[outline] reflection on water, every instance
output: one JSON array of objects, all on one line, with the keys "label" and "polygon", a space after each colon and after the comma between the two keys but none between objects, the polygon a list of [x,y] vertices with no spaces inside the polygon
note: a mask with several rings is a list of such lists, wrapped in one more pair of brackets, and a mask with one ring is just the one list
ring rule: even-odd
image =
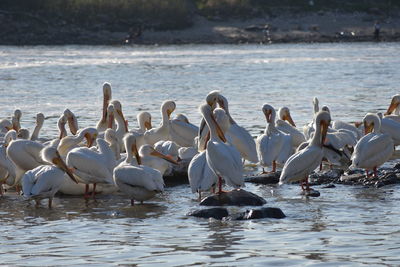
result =
[{"label": "reflection on water", "polygon": [[[39,111],[47,115],[41,136],[52,137],[57,135],[56,120],[66,106],[77,114],[80,127],[93,126],[100,117],[102,99],[101,86],[105,80],[113,84],[113,98],[121,100],[130,127],[136,127],[136,113],[142,110],[150,111],[156,124],[160,121],[159,106],[166,99],[174,99],[177,104],[176,113],[185,113],[193,123],[199,123],[198,105],[209,91],[217,89],[227,96],[233,118],[256,137],[266,126],[260,108],[266,101],[275,107],[288,106],[296,124],[301,126],[312,119],[312,97],[318,96],[322,105],[329,105],[334,120],[359,121],[368,111],[385,110],[399,83],[400,71],[399,43],[325,44],[223,46],[109,47],[73,46],[59,47],[0,47],[0,69],[1,117],[9,117],[17,107],[23,111],[22,126],[33,129],[34,115]],[[2,264],[27,266],[82,265],[181,265],[216,265],[220,266],[239,265],[340,265],[399,265],[398,253],[400,232],[398,228],[399,206],[399,186],[387,186],[380,189],[344,186],[329,189],[317,188],[321,193],[321,198],[309,199],[300,195],[298,186],[247,185],[247,189],[264,197],[270,206],[281,208],[287,216],[284,220],[222,221],[197,219],[185,216],[188,211],[198,208],[197,195],[191,194],[188,185],[168,187],[165,193],[142,205],[130,207],[130,201],[121,194],[106,196],[99,195],[96,201],[86,201],[79,197],[56,196],[53,210],[47,210],[47,199],[38,208],[24,201],[12,191],[0,199]],[[237,213],[245,208],[229,208]],[[257,170],[248,166],[248,173]]]}]

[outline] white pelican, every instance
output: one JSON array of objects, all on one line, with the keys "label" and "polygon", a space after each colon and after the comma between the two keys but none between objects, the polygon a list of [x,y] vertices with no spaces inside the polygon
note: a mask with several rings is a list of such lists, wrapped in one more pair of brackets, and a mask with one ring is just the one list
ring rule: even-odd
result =
[{"label": "white pelican", "polygon": [[313,117],[312,121],[304,126],[303,127],[303,132],[306,139],[307,140],[311,138],[311,135],[314,130],[314,120],[316,115],[319,111],[319,101],[317,97],[314,97],[313,100]]},{"label": "white pelican", "polygon": [[186,116],[182,114],[178,114],[174,119],[170,120],[170,140],[171,140],[175,142],[182,147],[192,147],[194,144],[194,138],[197,136],[199,129],[198,127],[190,123]]},{"label": "white pelican", "polygon": [[243,186],[244,186],[243,171],[243,165],[241,161],[241,157],[239,151],[235,147],[225,143],[226,139],[221,129],[215,120],[211,108],[208,104],[200,105],[200,110],[210,131],[210,140],[206,144],[206,154],[207,162],[214,173],[218,176],[219,184],[219,193],[222,193],[222,178],[230,186],[237,188]]},{"label": "white pelican", "polygon": [[0,133],[3,135],[9,131],[9,130],[13,129],[13,125],[12,124],[9,120],[5,119],[4,119],[0,121]]},{"label": "white pelican", "polygon": [[393,141],[394,145],[395,146],[400,145],[400,122],[398,122],[392,119],[386,117],[382,117],[382,113],[378,113],[378,115],[381,119],[381,131],[382,133],[386,133],[390,135]]},{"label": "white pelican", "polygon": [[162,103],[161,109],[162,121],[160,126],[159,127],[148,130],[144,133],[144,141],[146,144],[153,145],[157,142],[161,140],[168,140],[169,136],[169,120],[171,113],[175,110],[176,106],[174,101],[166,101]]},{"label": "white pelican", "polygon": [[24,128],[20,128],[18,131],[17,138],[19,139],[23,139],[28,140],[30,135],[30,133],[28,129]]},{"label": "white pelican", "polygon": [[388,108],[384,115],[385,115],[385,118],[391,119],[396,121],[400,123],[400,94],[397,94],[392,97],[391,103]]},{"label": "white pelican", "polygon": [[334,120],[332,123],[332,128],[338,130],[346,130],[351,132],[358,141],[362,136],[362,131],[361,131],[356,127],[353,124],[337,120]]},{"label": "white pelican", "polygon": [[276,122],[276,129],[282,132],[286,133],[290,135],[292,139],[292,146],[297,148],[300,144],[306,141],[304,134],[297,129],[295,124],[290,114],[289,108],[285,107],[283,107],[278,110],[279,118]]},{"label": "white pelican", "polygon": [[[4,138],[4,143],[0,145],[0,190],[3,188],[1,188],[3,183],[7,183],[7,185],[11,186],[15,183],[16,169],[16,168],[13,162],[7,157],[6,150],[8,145],[11,141],[16,139],[16,134],[15,130],[10,130],[12,131],[7,132]],[[2,191],[0,191],[0,194],[2,194]]]},{"label": "white pelican", "polygon": [[130,132],[144,134],[145,131],[148,130],[152,129],[151,118],[151,114],[148,112],[143,111],[137,114],[137,119],[139,127],[139,128],[134,129],[130,130]]},{"label": "white pelican", "polygon": [[97,142],[98,151],[85,147],[80,147],[72,149],[68,154],[66,160],[67,165],[71,168],[73,168],[74,172],[77,176],[79,181],[86,184],[86,188],[84,197],[88,199],[89,184],[93,184],[93,192],[92,196],[94,197],[97,183],[106,184],[113,184],[112,176],[113,170],[116,165],[115,157],[113,152],[106,141],[99,138],[95,141]]},{"label": "white pelican", "polygon": [[[131,205],[134,205],[135,200],[143,202],[153,197],[158,193],[164,191],[164,182],[160,172],[152,168],[141,165],[141,159],[138,152],[136,144],[136,136],[133,134],[129,134],[125,136],[124,141],[127,156],[126,160],[116,167],[113,172],[113,178],[116,186],[131,199]],[[138,166],[132,162],[133,154],[135,155]]]},{"label": "white pelican", "polygon": [[167,170],[170,166],[169,162],[176,165],[180,164],[171,157],[165,155],[165,154],[161,153],[153,148],[153,147],[147,144],[141,146],[139,150],[139,154],[141,159],[141,164],[152,168],[158,170],[163,176]]},{"label": "white pelican", "polygon": [[110,83],[106,82],[103,85],[103,106],[102,117],[98,122],[96,128],[98,132],[104,132],[108,127],[109,129],[109,125],[107,109],[109,102],[112,96],[111,85]]},{"label": "white pelican", "polygon": [[[205,122],[204,118],[202,118],[200,124],[198,135],[195,139],[194,142],[199,152],[205,151],[205,147],[206,143],[208,140],[207,135],[209,134],[209,130]],[[206,102],[211,108],[213,111],[216,107],[218,99],[219,91],[215,90],[209,93],[206,97]]]},{"label": "white pelican", "polygon": [[255,142],[253,138],[247,130],[237,124],[230,115],[228,106],[228,102],[226,98],[220,94],[218,97],[218,103],[221,108],[225,110],[226,114],[229,118],[231,125],[229,129],[226,134],[228,136],[231,138],[234,145],[238,150],[243,158],[251,162],[258,162],[256,146]]},{"label": "white pelican", "polygon": [[[323,157],[323,153],[322,148],[324,139],[325,139],[328,127],[330,123],[330,115],[326,112],[322,111],[316,114],[315,121],[316,129],[313,137],[307,147],[300,151],[292,155],[286,162],[283,168],[282,172],[280,176],[280,180],[279,184],[299,181],[303,181],[301,184],[303,190],[310,191],[308,183],[308,175],[319,166]],[[306,185],[306,188],[304,188],[304,181]]]},{"label": "white pelican", "polygon": [[29,199],[34,199],[36,202],[36,206],[38,206],[41,199],[46,198],[50,199],[49,200],[48,208],[52,208],[52,200],[55,194],[60,188],[65,178],[65,172],[72,180],[77,183],[76,179],[66,165],[57,151],[55,147],[47,147],[42,150],[41,155],[42,159],[48,164],[44,165],[41,165],[32,170],[26,172],[22,179],[22,186],[23,194],[24,198]]},{"label": "white pelican", "polygon": [[39,133],[41,129],[42,128],[44,123],[45,117],[43,114],[44,113],[37,113],[36,118],[36,125],[30,137],[30,140],[34,141],[39,140]]},{"label": "white pelican", "polygon": [[121,151],[119,141],[116,135],[116,133],[114,129],[110,128],[107,128],[104,134],[104,138],[109,144],[110,148],[113,152],[116,160],[120,160],[121,156],[120,151]]},{"label": "white pelican", "polygon": [[12,118],[13,129],[17,131],[18,132],[21,127],[20,122],[21,116],[22,118],[22,114],[21,110],[17,109],[14,112],[14,114]]},{"label": "white pelican", "polygon": [[59,143],[60,143],[61,139],[67,136],[67,132],[65,128],[66,122],[67,124],[67,120],[64,115],[63,113],[58,120],[57,122],[57,126],[59,131],[59,133],[58,137],[51,140],[49,140],[43,143],[43,145],[48,146],[58,147]]},{"label": "white pelican", "polygon": [[292,153],[292,140],[291,136],[275,128],[275,119],[276,113],[274,109],[271,105],[263,104],[262,110],[264,114],[267,121],[267,126],[264,133],[257,138],[256,143],[258,155],[260,162],[262,166],[272,166],[272,172],[276,172],[276,163],[284,164],[289,157]]},{"label": "white pelican", "polygon": [[96,128],[92,128],[88,127],[90,128],[85,128],[79,131],[77,136],[67,136],[61,139],[60,143],[58,144],[58,148],[57,148],[61,156],[66,157],[69,151],[74,148],[78,146],[83,140],[85,137],[87,142],[87,147],[91,147],[93,143],[96,139],[98,134]]},{"label": "white pelican", "polygon": [[25,172],[33,169],[41,165],[46,164],[40,156],[40,152],[45,146],[35,141],[27,140],[20,139],[18,140],[12,140],[7,147],[7,155],[10,159],[16,166],[16,177],[14,185],[15,186],[19,185],[20,180]]},{"label": "white pelican", "polygon": [[368,177],[368,170],[373,170],[374,177],[377,177],[377,167],[383,164],[390,158],[394,151],[394,145],[392,140],[389,134],[385,134],[381,133],[380,128],[381,124],[380,119],[376,114],[368,113],[363,120],[365,131],[365,135],[360,139],[355,147],[354,152],[351,158],[352,160],[352,166],[350,167],[362,168],[366,169],[367,175]]},{"label": "white pelican", "polygon": [[194,156],[190,162],[188,169],[188,178],[192,193],[198,193],[198,199],[201,200],[201,192],[210,190],[216,186],[218,180],[218,176],[212,171],[207,162],[206,151],[202,151],[202,152]]},{"label": "white pelican", "polygon": [[68,122],[68,124],[70,131],[73,135],[76,135],[78,131],[79,127],[78,126],[78,122],[76,117],[74,113],[68,109],[65,109],[63,113],[66,118]]}]

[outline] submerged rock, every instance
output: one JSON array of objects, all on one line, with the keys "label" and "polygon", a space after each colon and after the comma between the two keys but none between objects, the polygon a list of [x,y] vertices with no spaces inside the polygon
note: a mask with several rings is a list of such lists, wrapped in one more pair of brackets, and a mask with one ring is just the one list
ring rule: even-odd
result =
[{"label": "submerged rock", "polygon": [[367,177],[365,173],[360,171],[354,172],[355,171],[350,172],[351,174],[347,173],[343,174],[340,179],[340,183],[348,185],[356,185],[373,186],[377,188],[387,185],[400,183],[400,177],[399,179],[400,174],[396,171],[393,172],[389,169],[381,169],[378,173],[378,177]]},{"label": "submerged rock", "polygon": [[277,171],[279,172],[272,173],[262,174],[251,176],[245,177],[245,182],[260,184],[277,184],[279,183],[279,179],[281,172],[282,171]]},{"label": "submerged rock", "polygon": [[318,197],[320,196],[320,192],[316,190],[310,188],[310,190],[306,191],[308,190],[302,191],[302,193],[301,194],[308,197]]},{"label": "submerged rock", "polygon": [[235,189],[235,190],[224,192],[206,197],[200,203],[200,205],[207,206],[222,206],[226,205],[239,206],[261,206],[265,204],[266,200],[259,196],[255,194],[242,189]]},{"label": "submerged rock", "polygon": [[210,209],[205,209],[192,211],[187,214],[188,216],[192,216],[202,218],[207,218],[205,219],[212,218],[220,220],[223,218],[228,216],[229,214],[226,208],[208,208]]},{"label": "submerged rock", "polygon": [[245,212],[232,215],[227,219],[229,220],[249,220],[253,219],[272,218],[281,219],[286,217],[286,216],[281,209],[272,207],[267,207],[259,209],[254,209],[246,210]]}]

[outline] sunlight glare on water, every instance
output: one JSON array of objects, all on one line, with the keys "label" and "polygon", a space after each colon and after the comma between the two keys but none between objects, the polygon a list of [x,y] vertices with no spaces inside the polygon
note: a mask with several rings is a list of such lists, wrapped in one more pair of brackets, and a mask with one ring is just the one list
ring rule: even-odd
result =
[{"label": "sunlight glare on water", "polygon": [[[317,95],[321,105],[329,105],[333,120],[358,121],[368,112],[384,111],[390,103],[391,96],[398,93],[400,70],[399,43],[355,43],[350,44],[242,45],[198,45],[153,47],[53,46],[21,47],[0,46],[0,70],[1,116],[9,118],[17,107],[22,110],[22,126],[33,130],[35,113],[43,112],[47,118],[40,136],[54,138],[57,134],[56,121],[65,108],[71,109],[78,117],[80,127],[94,126],[101,116],[103,82],[108,81],[112,84],[114,99],[119,99],[131,127],[136,127],[136,114],[143,110],[151,112],[155,126],[161,119],[159,109],[162,102],[168,98],[177,102],[176,113],[183,113],[196,125],[200,119],[198,107],[210,90],[219,90],[228,98],[232,117],[255,137],[265,128],[265,119],[261,111],[262,104],[269,103],[275,107],[288,106],[297,125],[301,126],[312,120],[312,98]],[[166,192],[145,204],[132,207],[122,194],[99,196],[97,202],[86,202],[80,197],[57,196],[52,210],[30,206],[11,191],[0,199],[2,264],[22,266],[132,264],[144,266],[211,265],[221,266],[244,265],[260,266],[271,265],[356,265],[399,265],[400,232],[398,228],[399,208],[399,186],[387,186],[379,189],[338,185],[329,189],[317,188],[322,193],[320,198],[307,199],[299,195],[299,188],[295,185],[276,186],[246,185],[246,189],[265,198],[268,206],[280,207],[288,217],[282,220],[266,219],[262,220],[225,222],[187,217],[186,212],[198,208],[197,195],[192,194],[187,184],[167,188]],[[245,209],[230,207],[237,211]]]}]

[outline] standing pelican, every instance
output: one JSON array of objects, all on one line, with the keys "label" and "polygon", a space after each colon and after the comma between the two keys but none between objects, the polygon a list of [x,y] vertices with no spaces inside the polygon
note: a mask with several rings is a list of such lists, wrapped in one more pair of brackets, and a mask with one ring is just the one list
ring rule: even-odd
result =
[{"label": "standing pelican", "polygon": [[279,118],[276,122],[276,129],[282,132],[286,133],[290,135],[292,139],[292,146],[296,148],[302,143],[306,141],[304,134],[297,129],[295,124],[290,114],[289,108],[285,107],[283,107],[278,110]]},{"label": "standing pelican", "polygon": [[38,206],[41,199],[46,198],[50,199],[49,200],[48,208],[52,208],[52,200],[55,194],[60,188],[65,178],[65,172],[76,184],[77,181],[71,172],[66,165],[57,151],[55,147],[45,147],[41,152],[41,156],[46,165],[41,165],[32,170],[26,172],[22,179],[22,186],[23,194],[24,198],[29,199],[34,199],[36,202],[36,206]]},{"label": "standing pelican", "polygon": [[394,151],[394,146],[393,141],[389,134],[384,134],[380,132],[381,122],[380,118],[376,114],[368,113],[363,120],[365,132],[365,136],[360,139],[355,147],[354,152],[351,158],[353,163],[351,167],[362,168],[366,169],[368,177],[368,170],[373,170],[374,177],[377,177],[377,167],[383,164],[390,158]]},{"label": "standing pelican", "polygon": [[200,106],[200,110],[210,131],[210,138],[206,145],[206,154],[207,162],[214,173],[218,176],[219,184],[219,193],[222,193],[222,178],[230,186],[237,188],[243,186],[244,186],[243,171],[243,166],[240,154],[235,147],[225,143],[226,139],[221,129],[215,120],[211,107],[207,104]]},{"label": "standing pelican", "polygon": [[400,123],[400,94],[397,94],[392,97],[391,103],[388,108],[384,115],[385,115],[385,118],[391,119],[396,121]]},{"label": "standing pelican", "polygon": [[234,145],[240,153],[242,158],[247,160],[251,162],[258,162],[256,146],[255,142],[253,138],[249,133],[249,132],[235,122],[229,113],[228,102],[226,98],[220,94],[218,97],[218,103],[221,108],[225,110],[226,114],[229,118],[231,126],[226,134],[228,136],[231,138]]},{"label": "standing pelican", "polygon": [[102,117],[98,122],[96,128],[98,132],[104,132],[108,127],[109,123],[108,121],[107,108],[109,104],[109,102],[112,96],[111,85],[110,83],[106,82],[103,85],[103,104]]},{"label": "standing pelican", "polygon": [[284,164],[291,154],[292,152],[292,140],[291,136],[285,133],[278,130],[275,126],[275,118],[276,114],[274,108],[270,105],[264,103],[262,110],[265,116],[268,123],[264,133],[257,138],[256,143],[258,155],[260,162],[262,166],[272,166],[272,172],[276,172],[276,163]]},{"label": "standing pelican", "polygon": [[171,113],[175,110],[176,106],[175,102],[173,101],[166,101],[162,103],[161,109],[162,121],[160,126],[159,127],[148,130],[144,133],[144,140],[146,144],[153,145],[157,142],[161,140],[168,140],[169,136],[169,120]]},{"label": "standing pelican", "polygon": [[[164,182],[161,174],[159,171],[149,167],[141,165],[141,161],[136,144],[136,135],[132,134],[125,135],[124,142],[127,155],[126,160],[116,167],[113,172],[113,177],[115,184],[124,194],[128,195],[131,200],[131,205],[133,206],[135,200],[143,202],[144,201],[154,197],[158,193],[164,191]],[[138,166],[132,162],[133,154],[135,155]]]},{"label": "standing pelican", "polygon": [[86,184],[85,194],[84,197],[88,199],[89,184],[93,184],[93,191],[92,197],[94,197],[97,183],[108,184],[113,184],[112,176],[113,170],[116,165],[115,155],[105,140],[99,138],[95,141],[97,142],[98,151],[88,148],[84,147],[80,147],[72,149],[67,155],[66,162],[69,167],[74,169],[74,171],[77,176],[79,181]]},{"label": "standing pelican", "polygon": [[[308,178],[309,174],[319,166],[322,160],[323,156],[323,152],[322,148],[326,135],[328,127],[330,123],[330,114],[324,111],[320,111],[322,112],[318,112],[315,118],[315,127],[316,127],[314,135],[312,138],[310,143],[302,150],[292,155],[286,162],[281,173],[280,178],[279,184],[287,183],[291,182],[302,181],[301,185],[303,190],[310,191],[308,183]],[[304,188],[304,183],[306,184],[306,188]]]}]

